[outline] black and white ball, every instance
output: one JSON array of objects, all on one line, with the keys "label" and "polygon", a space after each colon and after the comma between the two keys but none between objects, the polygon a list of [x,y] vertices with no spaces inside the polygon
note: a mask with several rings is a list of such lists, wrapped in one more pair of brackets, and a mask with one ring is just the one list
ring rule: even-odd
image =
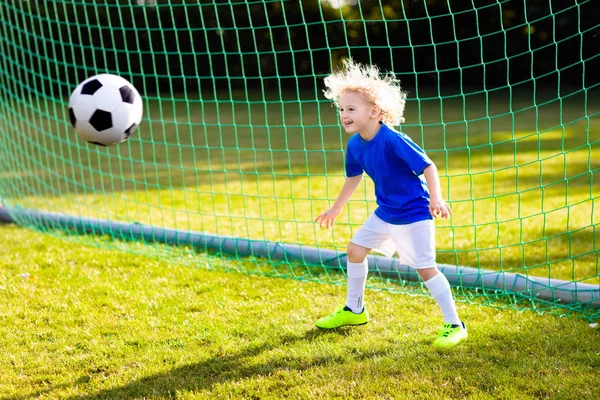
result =
[{"label": "black and white ball", "polygon": [[143,112],[143,106],[141,97],[133,85],[128,81],[120,76],[109,74],[100,74],[91,77],[82,82],[72,93],[69,103],[69,114],[70,120],[76,132],[83,140],[97,145],[106,146],[123,142],[128,139],[137,128],[141,121]]}]

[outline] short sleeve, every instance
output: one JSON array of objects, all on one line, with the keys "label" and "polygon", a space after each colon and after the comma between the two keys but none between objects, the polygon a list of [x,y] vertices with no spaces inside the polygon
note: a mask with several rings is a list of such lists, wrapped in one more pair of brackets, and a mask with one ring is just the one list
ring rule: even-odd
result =
[{"label": "short sleeve", "polygon": [[409,167],[417,176],[422,174],[425,168],[433,163],[423,150],[406,135],[402,133],[392,136],[392,148],[395,154],[408,164]]},{"label": "short sleeve", "polygon": [[364,171],[362,167],[355,159],[349,142],[347,147],[345,163],[346,173],[346,177],[352,177],[357,176],[363,174]]}]

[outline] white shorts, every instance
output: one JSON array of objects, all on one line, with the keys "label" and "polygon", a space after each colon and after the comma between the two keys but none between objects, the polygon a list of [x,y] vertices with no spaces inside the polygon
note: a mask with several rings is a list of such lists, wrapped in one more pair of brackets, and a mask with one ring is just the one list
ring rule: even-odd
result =
[{"label": "white shorts", "polygon": [[409,224],[403,225],[397,225],[388,223],[382,220],[373,213],[356,233],[352,239],[351,242],[363,247],[371,249],[390,257],[396,252],[398,252],[401,263],[416,269],[420,269],[436,267],[435,232],[435,224],[433,220],[424,220]]}]

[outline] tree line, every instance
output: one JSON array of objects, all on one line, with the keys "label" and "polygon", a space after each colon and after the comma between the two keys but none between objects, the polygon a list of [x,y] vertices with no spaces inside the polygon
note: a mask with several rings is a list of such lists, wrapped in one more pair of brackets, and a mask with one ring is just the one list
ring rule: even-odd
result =
[{"label": "tree line", "polygon": [[238,89],[315,88],[323,76],[344,57],[377,64],[382,70],[393,71],[407,85],[488,89],[534,81],[540,84],[559,82],[587,88],[599,81],[600,24],[591,0],[547,0],[515,1],[485,0],[474,2],[459,0],[429,0],[301,1],[287,0],[210,1],[154,0],[80,2],[82,1],[8,1],[0,12],[2,39],[0,50],[4,53],[4,75],[17,72],[44,89],[65,90],[64,82],[76,82],[98,72],[120,73],[145,92],[178,92],[229,88]]}]

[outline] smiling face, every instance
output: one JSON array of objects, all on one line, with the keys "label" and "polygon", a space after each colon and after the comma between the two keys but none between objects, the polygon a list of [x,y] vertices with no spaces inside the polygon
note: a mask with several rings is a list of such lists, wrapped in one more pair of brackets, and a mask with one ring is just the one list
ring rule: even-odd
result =
[{"label": "smiling face", "polygon": [[368,100],[365,95],[352,91],[346,91],[340,96],[339,109],[340,120],[346,132],[352,134],[359,132],[363,135],[370,136],[378,131],[381,111],[379,107]]}]

